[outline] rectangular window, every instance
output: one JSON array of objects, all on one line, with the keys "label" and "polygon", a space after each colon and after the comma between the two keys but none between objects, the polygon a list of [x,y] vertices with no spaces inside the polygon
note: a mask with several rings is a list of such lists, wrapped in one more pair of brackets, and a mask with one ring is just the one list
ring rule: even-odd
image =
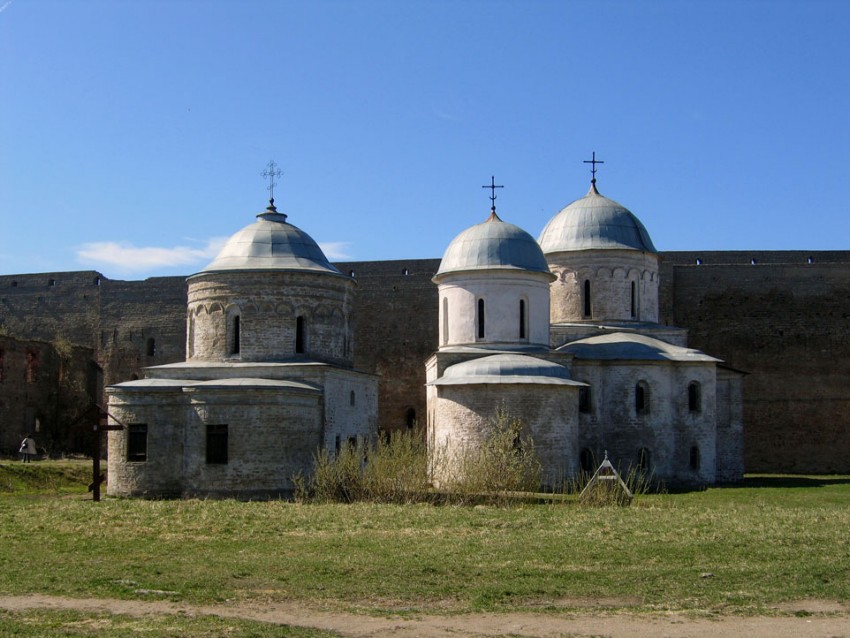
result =
[{"label": "rectangular window", "polygon": [[147,424],[131,424],[128,426],[127,441],[127,460],[130,462],[145,462],[147,459]]},{"label": "rectangular window", "polygon": [[206,461],[209,464],[228,464],[228,425],[224,424],[207,424]]}]

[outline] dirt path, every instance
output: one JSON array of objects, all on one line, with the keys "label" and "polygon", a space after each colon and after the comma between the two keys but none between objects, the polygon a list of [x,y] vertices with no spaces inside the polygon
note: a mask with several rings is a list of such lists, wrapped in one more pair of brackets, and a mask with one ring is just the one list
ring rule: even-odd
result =
[{"label": "dirt path", "polygon": [[714,638],[732,636],[752,638],[850,638],[850,611],[847,606],[823,601],[807,601],[783,606],[783,611],[813,614],[804,616],[764,617],[745,618],[730,616],[714,620],[689,618],[676,614],[641,616],[624,613],[534,614],[476,614],[445,616],[422,616],[411,619],[378,618],[341,612],[316,611],[298,603],[277,603],[260,606],[243,604],[196,606],[158,601],[132,601],[112,599],[78,599],[41,595],[0,596],[0,609],[19,611],[30,609],[71,609],[80,611],[138,616],[178,614],[195,615],[212,615],[315,628],[333,631],[347,637],[406,638],[453,638],[514,635],[539,637],[652,638]]}]

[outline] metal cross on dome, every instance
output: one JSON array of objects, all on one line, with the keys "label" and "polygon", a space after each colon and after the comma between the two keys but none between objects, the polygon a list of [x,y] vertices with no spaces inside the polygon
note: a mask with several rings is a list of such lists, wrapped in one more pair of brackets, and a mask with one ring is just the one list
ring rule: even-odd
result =
[{"label": "metal cross on dome", "polygon": [[606,163],[602,160],[596,160],[595,155],[595,150],[592,155],[592,160],[584,160],[583,163],[588,163],[592,164],[592,181],[591,179],[592,184],[596,184],[596,164]]},{"label": "metal cross on dome", "polygon": [[275,178],[282,176],[283,172],[278,168],[275,162],[272,159],[267,165],[265,170],[261,174],[262,177],[269,179],[269,185],[267,188],[270,194],[270,203],[274,204],[274,186],[276,185]]},{"label": "metal cross on dome", "polygon": [[491,185],[483,185],[482,188],[487,188],[491,189],[491,194],[490,198],[491,202],[491,211],[495,212],[496,208],[495,205],[495,201],[497,198],[495,194],[495,189],[500,188],[504,188],[504,185],[495,185],[494,176],[491,176]]}]

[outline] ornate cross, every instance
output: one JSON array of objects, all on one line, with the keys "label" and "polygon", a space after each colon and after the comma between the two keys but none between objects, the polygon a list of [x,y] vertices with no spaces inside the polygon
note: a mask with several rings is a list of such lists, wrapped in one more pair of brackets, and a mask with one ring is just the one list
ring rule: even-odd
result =
[{"label": "ornate cross", "polygon": [[270,203],[274,204],[274,186],[276,185],[275,178],[280,177],[283,173],[277,166],[275,162],[272,159],[267,165],[266,169],[261,174],[261,176],[269,179],[269,185],[267,189],[270,193]]},{"label": "ornate cross", "polygon": [[584,160],[583,163],[592,163],[592,184],[596,184],[596,164],[606,163],[601,160],[596,160],[595,155],[595,150],[592,155],[592,160]]},{"label": "ornate cross", "polygon": [[491,202],[491,211],[495,212],[496,208],[495,205],[495,201],[497,198],[495,194],[495,189],[500,188],[504,188],[504,185],[495,185],[494,176],[491,176],[491,185],[483,185],[482,188],[487,188],[491,189],[491,194],[490,198]]}]

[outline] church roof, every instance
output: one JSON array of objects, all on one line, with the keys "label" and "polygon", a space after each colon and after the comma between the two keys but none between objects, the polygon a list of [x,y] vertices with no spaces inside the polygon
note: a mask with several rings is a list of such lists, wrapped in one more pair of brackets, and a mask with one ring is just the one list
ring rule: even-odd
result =
[{"label": "church roof", "polygon": [[539,244],[545,254],[569,251],[604,249],[619,249],[636,250],[653,253],[657,252],[646,229],[637,217],[622,205],[600,194],[592,181],[590,189],[585,196],[569,204],[551,219],[542,232],[539,238]]},{"label": "church roof", "polygon": [[573,354],[576,360],[621,360],[695,362],[709,362],[716,363],[721,361],[698,350],[675,345],[644,335],[632,333],[617,332],[583,339],[568,343],[558,348],[557,351]]},{"label": "church roof", "polygon": [[454,272],[501,269],[534,271],[550,274],[548,265],[540,247],[531,235],[517,226],[503,221],[496,214],[494,209],[489,218],[482,223],[470,227],[455,237],[446,250],[436,276]]},{"label": "church roof", "polygon": [[585,384],[571,380],[567,368],[556,363],[527,355],[509,354],[487,356],[456,364],[445,369],[442,376],[429,384],[437,386],[483,384],[536,384],[581,386]]},{"label": "church roof", "polygon": [[230,238],[214,260],[200,272],[202,273],[241,270],[281,270],[323,272],[338,275],[342,275],[327,259],[319,246],[306,232],[287,222],[287,215],[278,212],[271,201],[269,206],[264,212],[257,215],[257,221],[243,228]]}]

